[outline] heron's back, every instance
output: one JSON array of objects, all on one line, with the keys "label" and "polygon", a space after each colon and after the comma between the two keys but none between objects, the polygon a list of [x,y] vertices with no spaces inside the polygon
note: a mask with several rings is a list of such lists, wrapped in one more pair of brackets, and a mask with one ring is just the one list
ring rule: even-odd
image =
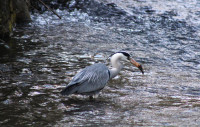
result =
[{"label": "heron's back", "polygon": [[76,94],[94,94],[98,92],[102,89],[104,88],[110,77],[109,71],[106,65],[101,63],[96,63],[98,64],[94,64],[83,69],[83,70],[76,74],[72,80],[67,86],[61,93],[64,95],[67,95],[75,93]]}]

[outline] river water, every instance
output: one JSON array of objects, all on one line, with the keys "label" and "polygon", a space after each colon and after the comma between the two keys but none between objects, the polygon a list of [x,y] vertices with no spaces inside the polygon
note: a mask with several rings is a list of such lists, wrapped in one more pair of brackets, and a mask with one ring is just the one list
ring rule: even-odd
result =
[{"label": "river water", "polygon": [[[200,1],[196,0],[138,0],[134,1],[130,0],[111,0],[95,1],[73,0],[55,11],[63,18],[60,20],[49,11],[47,11],[41,14],[37,13],[32,14],[33,23],[16,27],[11,39],[1,43],[0,72],[0,126],[72,126],[200,126],[200,20]],[[125,62],[124,68],[118,76],[110,81],[107,85],[94,100],[89,100],[87,96],[74,95],[67,97],[61,96],[60,92],[69,82],[74,75],[81,69],[94,63],[103,62],[109,65],[109,56],[113,53],[118,51],[126,51],[130,53],[135,60],[143,65],[145,74],[141,74],[138,69]]]}]

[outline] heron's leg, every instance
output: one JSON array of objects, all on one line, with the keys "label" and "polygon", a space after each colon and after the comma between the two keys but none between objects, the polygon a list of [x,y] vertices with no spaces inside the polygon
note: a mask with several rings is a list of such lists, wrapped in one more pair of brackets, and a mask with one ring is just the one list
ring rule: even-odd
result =
[{"label": "heron's leg", "polygon": [[89,96],[89,100],[93,100],[94,99],[93,96]]}]

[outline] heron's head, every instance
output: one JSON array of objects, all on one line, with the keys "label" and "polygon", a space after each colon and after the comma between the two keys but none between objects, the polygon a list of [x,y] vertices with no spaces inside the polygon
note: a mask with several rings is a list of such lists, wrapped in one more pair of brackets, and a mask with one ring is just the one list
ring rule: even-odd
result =
[{"label": "heron's head", "polygon": [[142,66],[132,58],[131,57],[129,53],[125,52],[118,52],[116,53],[112,56],[116,55],[115,56],[120,58],[122,60],[128,61],[138,68],[139,68],[139,69],[144,75],[144,72]]}]

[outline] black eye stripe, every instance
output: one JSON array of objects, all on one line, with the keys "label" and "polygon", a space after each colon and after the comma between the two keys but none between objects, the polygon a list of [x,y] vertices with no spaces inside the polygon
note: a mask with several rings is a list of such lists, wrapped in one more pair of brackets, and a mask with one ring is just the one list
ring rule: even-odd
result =
[{"label": "black eye stripe", "polygon": [[126,52],[117,52],[113,54],[110,56],[110,57],[117,53],[121,53],[125,56],[126,56],[129,61],[130,59],[130,55]]},{"label": "black eye stripe", "polygon": [[128,53],[124,52],[118,52],[116,53],[121,53],[125,56],[126,56],[128,60],[130,59],[130,55]]}]

